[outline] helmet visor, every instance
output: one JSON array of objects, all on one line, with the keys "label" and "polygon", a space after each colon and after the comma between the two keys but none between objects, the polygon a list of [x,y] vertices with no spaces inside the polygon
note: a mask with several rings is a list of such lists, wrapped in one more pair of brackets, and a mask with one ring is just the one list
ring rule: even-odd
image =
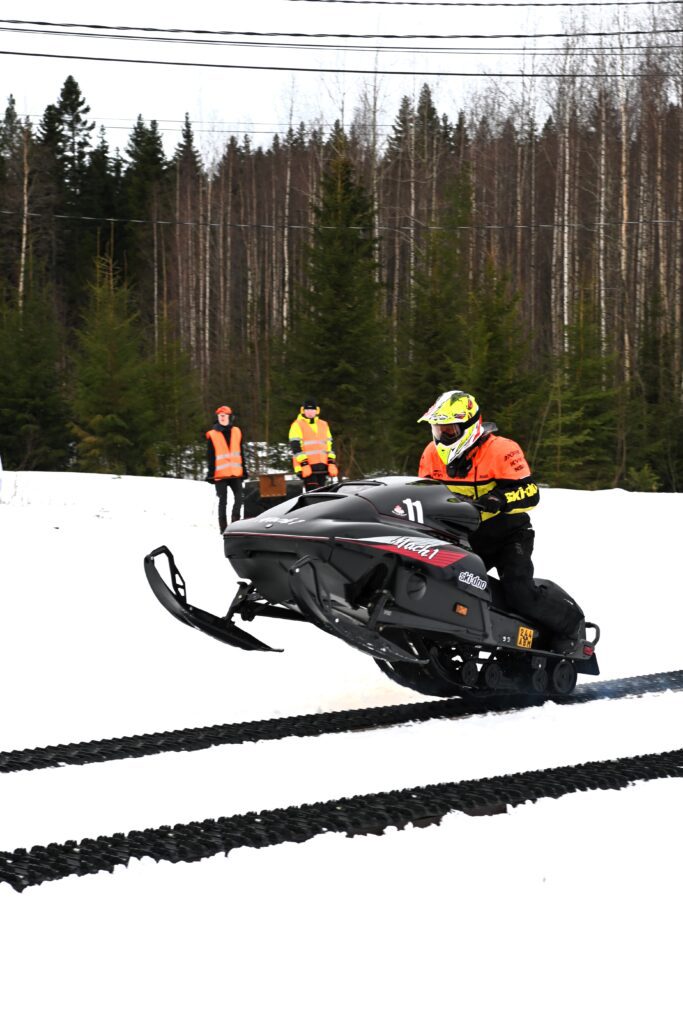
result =
[{"label": "helmet visor", "polygon": [[434,443],[449,446],[453,444],[462,436],[463,430],[463,425],[456,423],[448,423],[444,424],[432,424],[432,431]]}]

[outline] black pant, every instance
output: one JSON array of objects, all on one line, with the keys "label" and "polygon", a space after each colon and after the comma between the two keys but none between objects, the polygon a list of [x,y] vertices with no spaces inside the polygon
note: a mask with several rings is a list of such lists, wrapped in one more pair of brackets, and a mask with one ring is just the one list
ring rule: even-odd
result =
[{"label": "black pant", "polygon": [[303,479],[303,487],[304,491],[310,491],[325,486],[327,483],[327,473],[324,469],[322,472],[317,471],[313,471],[309,477]]},{"label": "black pant", "polygon": [[227,515],[226,511],[227,503],[227,493],[229,487],[232,490],[233,500],[231,518],[232,523],[241,518],[243,498],[243,482],[242,478],[232,478],[226,478],[215,481],[215,487],[218,498],[218,518],[220,531],[224,532],[227,526]]},{"label": "black pant", "polygon": [[497,569],[505,601],[509,608],[558,636],[573,636],[584,614],[571,598],[562,591],[557,595],[548,588],[555,586],[542,581],[538,586],[533,579],[534,568],[532,558],[535,536],[532,527],[525,527],[511,532],[507,537],[493,541],[472,537],[472,548],[483,560],[488,571],[492,566]]}]

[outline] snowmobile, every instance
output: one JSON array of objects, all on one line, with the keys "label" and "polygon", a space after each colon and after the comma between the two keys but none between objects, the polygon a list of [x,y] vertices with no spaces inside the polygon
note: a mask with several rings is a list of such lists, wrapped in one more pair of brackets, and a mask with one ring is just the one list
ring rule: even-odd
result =
[{"label": "snowmobile", "polygon": [[[554,582],[534,580],[547,602],[573,607],[581,621],[574,640],[560,649],[548,629],[518,615],[505,605],[500,582],[486,571],[483,561],[473,552],[469,538],[480,522],[480,511],[469,501],[452,493],[442,481],[410,477],[381,477],[336,483],[291,498],[255,517],[230,524],[223,536],[225,554],[241,581],[225,616],[218,616],[188,604],[185,582],[169,549],[162,545],[143,559],[149,585],[165,608],[178,619],[230,645],[244,650],[275,651],[235,623],[236,616],[247,622],[259,616],[309,622],[374,658],[380,669],[395,682],[427,695],[440,696],[525,692],[563,696],[573,691],[578,673],[599,674],[595,650],[600,634],[598,626],[585,620],[574,600]],[[167,558],[171,588],[161,576],[154,561],[163,555]]]}]

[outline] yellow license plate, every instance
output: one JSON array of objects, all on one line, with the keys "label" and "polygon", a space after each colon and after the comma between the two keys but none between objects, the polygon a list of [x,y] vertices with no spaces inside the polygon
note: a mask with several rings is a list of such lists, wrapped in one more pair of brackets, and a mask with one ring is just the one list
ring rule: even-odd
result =
[{"label": "yellow license plate", "polygon": [[517,646],[524,648],[531,648],[533,640],[534,632],[533,630],[525,627],[519,627],[517,639]]}]

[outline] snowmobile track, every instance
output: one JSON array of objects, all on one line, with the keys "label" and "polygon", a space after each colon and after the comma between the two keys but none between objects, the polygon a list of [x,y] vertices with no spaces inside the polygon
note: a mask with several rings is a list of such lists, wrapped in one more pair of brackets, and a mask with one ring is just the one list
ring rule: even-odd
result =
[{"label": "snowmobile track", "polygon": [[[447,718],[459,718],[518,710],[544,703],[543,699],[524,694],[435,700],[403,705],[304,715],[275,719],[200,727],[126,737],[63,744],[0,753],[0,774],[70,765],[82,765],[169,752],[187,752],[228,744],[237,744],[295,737],[313,737],[336,733],[369,730],[416,722]],[[683,690],[683,669],[581,685],[570,697],[553,699],[556,704],[583,704],[595,701],[636,697],[669,690]]]},{"label": "snowmobile track", "polygon": [[16,850],[11,853],[0,853],[0,879],[19,892],[31,886],[73,875],[83,876],[128,865],[131,860],[150,857],[156,861],[192,862],[242,847],[261,848],[288,842],[304,842],[322,833],[342,833],[347,835],[382,834],[387,827],[424,826],[438,824],[446,813],[456,810],[473,815],[504,813],[509,807],[544,798],[555,798],[580,791],[622,789],[633,782],[683,776],[683,750],[526,772],[485,779],[438,784],[411,789],[344,798],[283,809],[269,810],[108,836]]}]

